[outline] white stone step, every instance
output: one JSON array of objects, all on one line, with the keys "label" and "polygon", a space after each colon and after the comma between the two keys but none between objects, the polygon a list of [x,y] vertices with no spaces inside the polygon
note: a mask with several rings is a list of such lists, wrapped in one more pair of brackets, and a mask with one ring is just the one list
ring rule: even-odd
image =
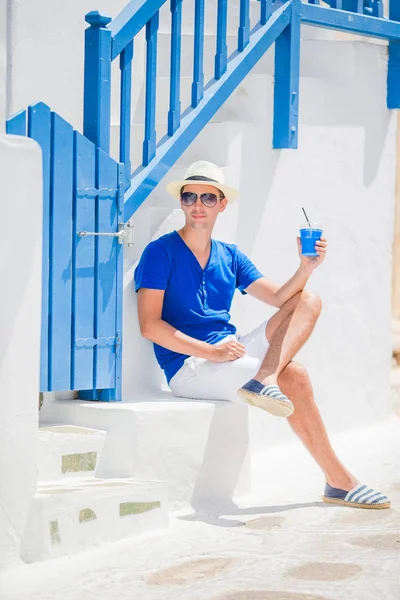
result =
[{"label": "white stone step", "polygon": [[92,479],[61,484],[56,482],[39,485],[31,507],[23,540],[21,557],[27,562],[56,557],[62,555],[76,553],[100,542],[116,541],[133,535],[168,526],[168,517],[166,485],[158,481],[138,481],[131,479]]},{"label": "white stone step", "polygon": [[[136,372],[125,376],[126,401],[115,403],[86,402],[75,400],[63,400],[45,401],[42,411],[47,420],[72,423],[82,426],[107,430],[107,439],[97,470],[98,477],[130,477],[143,480],[161,480],[167,484],[170,507],[174,510],[189,506],[201,506],[209,501],[224,500],[248,494],[251,488],[251,455],[272,445],[285,443],[292,435],[284,419],[278,420],[258,409],[249,408],[243,403],[203,401],[175,398],[170,392],[150,391],[150,387],[160,385],[155,364],[154,379],[152,361],[145,373]],[[152,352],[151,345],[139,340],[136,330],[129,330],[137,353],[143,361],[146,351]],[[136,390],[129,398],[128,390]]]},{"label": "white stone step", "polygon": [[106,432],[74,425],[54,425],[42,423],[38,435],[38,482],[73,479],[81,477],[86,478],[94,473],[106,439]]}]

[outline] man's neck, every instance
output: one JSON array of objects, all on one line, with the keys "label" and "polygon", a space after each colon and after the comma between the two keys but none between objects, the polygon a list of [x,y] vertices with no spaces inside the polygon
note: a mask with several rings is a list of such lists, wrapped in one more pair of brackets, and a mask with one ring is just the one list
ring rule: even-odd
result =
[{"label": "man's neck", "polygon": [[189,228],[185,225],[183,228],[178,231],[178,233],[182,238],[190,249],[194,252],[199,254],[203,254],[209,252],[211,240],[211,232],[205,229],[203,230]]}]

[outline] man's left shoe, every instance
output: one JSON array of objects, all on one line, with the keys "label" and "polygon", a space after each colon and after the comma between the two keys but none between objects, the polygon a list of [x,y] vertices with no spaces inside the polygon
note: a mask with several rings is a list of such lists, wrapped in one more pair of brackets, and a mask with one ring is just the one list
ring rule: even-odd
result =
[{"label": "man's left shoe", "polygon": [[322,498],[324,502],[344,505],[357,508],[376,509],[387,509],[391,507],[391,502],[385,495],[365,485],[360,484],[348,491],[333,487],[326,483],[325,492]]},{"label": "man's left shoe", "polygon": [[238,390],[238,394],[244,401],[253,406],[255,406],[264,410],[275,416],[289,417],[294,411],[294,407],[291,401],[281,391],[277,385],[269,385],[265,386],[255,379],[250,379],[243,387]]}]

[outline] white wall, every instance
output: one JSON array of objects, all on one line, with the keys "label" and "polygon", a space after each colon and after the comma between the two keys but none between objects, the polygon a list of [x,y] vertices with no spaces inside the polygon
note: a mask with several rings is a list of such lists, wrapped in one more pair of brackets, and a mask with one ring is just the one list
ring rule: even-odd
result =
[{"label": "white wall", "polygon": [[0,376],[1,398],[0,439],[0,568],[18,561],[20,545],[30,504],[36,489],[36,457],[38,406],[41,303],[42,215],[41,150],[34,141],[20,137],[0,135],[0,237],[1,243],[0,266],[1,293],[0,298]]},{"label": "white wall", "polygon": [[8,24],[7,15],[7,0],[1,0],[0,3],[0,91],[0,134],[5,131],[6,105],[7,75],[7,22]]}]

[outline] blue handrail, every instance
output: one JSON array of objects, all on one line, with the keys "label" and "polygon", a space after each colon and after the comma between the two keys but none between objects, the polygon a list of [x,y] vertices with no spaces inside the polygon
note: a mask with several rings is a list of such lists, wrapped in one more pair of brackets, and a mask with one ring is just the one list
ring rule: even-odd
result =
[{"label": "blue handrail", "polygon": [[[102,150],[109,153],[110,126],[111,62],[120,55],[121,83],[120,128],[120,161],[125,164],[126,218],[130,217],[162,177],[260,57],[259,50],[277,41],[275,69],[275,114],[273,144],[275,148],[296,148],[298,132],[298,93],[300,38],[300,23],[389,40],[388,107],[400,107],[400,76],[399,69],[400,13],[399,0],[390,0],[390,12],[389,19],[383,17],[383,0],[326,0],[323,4],[318,0],[260,0],[259,21],[251,28],[250,22],[250,0],[240,0],[238,39],[236,50],[228,58],[227,45],[228,0],[218,0],[214,78],[205,83],[203,65],[205,0],[195,0],[192,95],[190,106],[182,113],[180,95],[182,0],[170,0],[171,30],[170,86],[167,135],[157,143],[156,136],[156,120],[157,42],[159,11],[167,0],[132,0],[118,16],[110,22],[107,18],[92,12],[86,18],[90,25],[86,33],[84,134]],[[145,27],[147,47],[145,114],[145,126],[142,161],[140,166],[131,165],[131,86],[134,37]]]}]

